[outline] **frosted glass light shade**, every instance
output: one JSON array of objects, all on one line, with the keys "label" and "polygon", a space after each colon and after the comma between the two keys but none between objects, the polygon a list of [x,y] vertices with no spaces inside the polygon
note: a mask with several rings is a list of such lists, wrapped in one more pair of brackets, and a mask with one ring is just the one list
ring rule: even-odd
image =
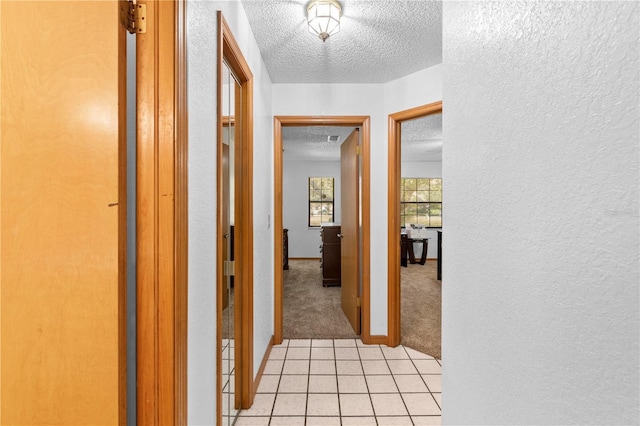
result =
[{"label": "frosted glass light shade", "polygon": [[333,0],[312,0],[307,7],[307,17],[308,27],[310,32],[317,35],[324,41],[330,36],[340,31],[340,23],[341,7],[337,1]]}]

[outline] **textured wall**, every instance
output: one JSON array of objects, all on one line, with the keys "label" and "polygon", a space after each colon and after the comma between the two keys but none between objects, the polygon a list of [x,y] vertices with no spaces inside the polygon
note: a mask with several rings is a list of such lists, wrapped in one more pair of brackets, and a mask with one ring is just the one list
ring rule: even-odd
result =
[{"label": "textured wall", "polygon": [[443,74],[444,78],[444,129],[443,178],[446,183],[447,218],[444,225],[443,318],[443,424],[639,424],[639,414],[639,126],[639,4],[635,2],[444,2]]},{"label": "textured wall", "polygon": [[271,98],[271,84],[240,2],[236,1],[189,1],[187,9],[189,139],[189,261],[188,338],[188,424],[215,425],[216,372],[215,368],[216,352],[216,289],[215,284],[216,234],[215,230],[216,216],[216,78],[217,38],[216,11],[221,9],[254,75],[254,277],[254,372],[256,373],[273,332],[273,233],[270,227],[272,213],[273,185],[273,156]]}]

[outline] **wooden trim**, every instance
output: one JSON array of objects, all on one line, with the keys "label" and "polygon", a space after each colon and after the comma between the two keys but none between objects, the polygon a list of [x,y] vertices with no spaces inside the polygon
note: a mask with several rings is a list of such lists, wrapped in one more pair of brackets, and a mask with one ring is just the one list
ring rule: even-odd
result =
[{"label": "wooden trim", "polygon": [[187,211],[187,151],[185,0],[172,2],[147,2],[148,33],[137,35],[137,179],[138,186],[137,205],[137,378],[138,383],[137,414],[139,424],[186,424],[186,401],[187,233],[186,223]]},{"label": "wooden trim", "polygon": [[371,335],[369,341],[364,343],[371,344],[376,344],[387,345],[388,343],[388,336],[380,335]]},{"label": "wooden trim", "polygon": [[400,227],[400,195],[399,190],[401,174],[401,123],[404,121],[442,112],[442,100],[433,103],[390,114],[388,120],[388,150],[389,154],[388,165],[388,272],[388,345],[394,347],[400,344],[401,336],[401,311],[400,266],[399,262],[400,256],[400,236],[398,231]]},{"label": "wooden trim", "polygon": [[283,189],[282,126],[309,126],[320,125],[361,127],[362,140],[362,211],[363,241],[362,264],[363,268],[362,285],[362,316],[361,339],[367,344],[370,340],[370,213],[370,116],[274,116],[274,259],[275,263],[274,282],[274,344],[280,344],[283,340],[283,290],[282,251],[283,215],[282,211],[283,195]]},{"label": "wooden trim", "polygon": [[[217,111],[218,201],[217,237],[218,241],[217,278],[223,279],[221,257],[222,231],[221,199],[222,129],[223,125],[221,92],[222,82],[222,68],[225,61],[239,81],[242,90],[236,93],[237,104],[234,119],[241,123],[241,137],[235,148],[235,213],[235,260],[236,266],[235,283],[235,322],[236,400],[242,408],[248,408],[252,405],[255,394],[253,383],[253,214],[253,75],[222,13],[218,11],[217,15],[218,27],[218,42],[217,69],[218,80]],[[221,295],[218,289],[218,357],[221,357]],[[220,375],[221,361],[217,361],[218,368],[217,391],[219,400],[221,391]],[[218,421],[221,421],[221,401],[217,401],[218,411]]]},{"label": "wooden trim", "polygon": [[272,336],[268,344],[268,346],[264,354],[260,365],[254,381],[253,389],[253,393],[256,394],[268,360],[272,349],[274,340]]},{"label": "wooden trim", "polygon": [[127,192],[127,85],[126,33],[123,28],[121,28],[118,35],[119,51],[122,56],[119,60],[119,90],[118,99],[123,100],[119,110],[119,177],[119,224],[118,229],[119,249],[118,304],[119,308],[118,313],[119,390],[119,425],[127,425],[127,354],[129,349],[127,343],[127,318],[128,314],[127,307],[127,215],[129,210]]},{"label": "wooden trim", "polygon": [[187,425],[187,359],[188,313],[188,140],[187,69],[186,0],[175,0],[176,28],[175,54],[176,58],[176,96],[175,109],[176,113],[175,164],[175,248],[175,313],[175,397],[175,406],[174,425]]}]

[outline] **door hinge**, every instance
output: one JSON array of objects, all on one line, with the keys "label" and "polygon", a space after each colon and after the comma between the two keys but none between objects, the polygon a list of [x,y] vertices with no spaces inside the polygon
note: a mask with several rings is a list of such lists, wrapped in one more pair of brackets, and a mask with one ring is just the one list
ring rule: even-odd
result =
[{"label": "door hinge", "polygon": [[356,155],[360,155],[360,145],[357,145],[356,148]]},{"label": "door hinge", "polygon": [[137,3],[137,0],[121,0],[121,20],[126,29],[132,34],[142,34],[146,33],[146,4]]},{"label": "door hinge", "polygon": [[235,276],[235,261],[224,261],[224,275],[227,276]]},{"label": "door hinge", "polygon": [[360,308],[361,306],[361,299],[362,298],[358,297],[356,299],[356,307]]}]

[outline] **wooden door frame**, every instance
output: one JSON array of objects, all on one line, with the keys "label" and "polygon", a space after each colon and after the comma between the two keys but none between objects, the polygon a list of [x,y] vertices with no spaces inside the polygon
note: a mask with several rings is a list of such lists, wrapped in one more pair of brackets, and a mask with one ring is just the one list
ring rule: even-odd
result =
[{"label": "wooden door frame", "polygon": [[442,101],[432,103],[388,115],[388,172],[388,268],[388,345],[394,347],[400,345],[401,335],[401,328],[400,249],[400,199],[401,159],[401,122],[442,112]]},{"label": "wooden door frame", "polygon": [[[255,394],[253,368],[253,174],[253,75],[221,11],[217,11],[218,31],[217,74],[217,137],[216,141],[217,161],[217,217],[216,221],[217,243],[217,272],[216,283],[221,282],[224,277],[222,250],[223,238],[222,205],[222,130],[223,126],[222,107],[222,73],[224,60],[238,79],[241,87],[241,96],[236,98],[236,102],[240,101],[242,108],[240,142],[236,143],[234,165],[235,185],[235,221],[234,230],[235,250],[243,256],[234,256],[235,266],[234,317],[236,334],[236,394],[240,395],[240,408],[251,408]],[[218,424],[221,424],[221,384],[222,300],[221,287],[217,285],[217,353],[216,400]]]},{"label": "wooden door frame", "polygon": [[137,424],[154,425],[174,424],[183,426],[187,421],[187,165],[186,38],[186,0],[147,1],[147,33],[136,35],[137,65],[137,196],[137,243]]},{"label": "wooden door frame", "polygon": [[360,127],[362,131],[362,143],[361,147],[362,161],[362,229],[363,237],[362,254],[361,338],[364,343],[378,343],[382,340],[386,340],[386,336],[370,336],[370,329],[370,116],[274,116],[274,259],[275,263],[274,272],[274,344],[280,344],[283,339],[283,210],[283,154],[282,127],[299,126],[337,126]]}]

